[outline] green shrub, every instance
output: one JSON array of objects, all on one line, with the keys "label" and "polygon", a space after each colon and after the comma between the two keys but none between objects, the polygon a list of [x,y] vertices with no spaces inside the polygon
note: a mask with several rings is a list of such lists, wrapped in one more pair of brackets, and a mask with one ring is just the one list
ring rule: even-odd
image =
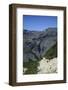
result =
[{"label": "green shrub", "polygon": [[24,74],[36,74],[38,72],[37,67],[39,63],[37,62],[39,61],[34,61],[30,59],[29,62],[27,62],[23,63],[23,67],[27,68],[27,69]]},{"label": "green shrub", "polygon": [[49,49],[44,56],[45,56],[46,59],[52,59],[56,57],[57,57],[57,43]]}]

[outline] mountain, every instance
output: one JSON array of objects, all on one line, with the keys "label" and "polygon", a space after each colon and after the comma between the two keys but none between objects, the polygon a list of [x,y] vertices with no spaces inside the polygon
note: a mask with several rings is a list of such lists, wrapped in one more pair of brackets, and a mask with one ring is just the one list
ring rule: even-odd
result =
[{"label": "mountain", "polygon": [[57,40],[57,28],[49,28],[43,31],[34,31],[24,30],[23,33],[23,61],[25,62],[29,62],[29,60],[36,61],[41,59],[42,58],[44,57],[42,56],[46,56],[47,51],[56,44]]}]

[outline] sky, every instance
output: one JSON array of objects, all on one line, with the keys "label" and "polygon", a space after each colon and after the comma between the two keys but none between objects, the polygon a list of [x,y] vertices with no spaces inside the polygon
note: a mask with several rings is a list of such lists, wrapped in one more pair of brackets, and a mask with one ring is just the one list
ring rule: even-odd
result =
[{"label": "sky", "polygon": [[54,28],[52,27],[57,27],[57,16],[42,16],[28,15],[24,15],[23,18],[23,23],[24,29],[32,31],[40,31],[44,30],[48,28],[52,28],[50,27]]}]

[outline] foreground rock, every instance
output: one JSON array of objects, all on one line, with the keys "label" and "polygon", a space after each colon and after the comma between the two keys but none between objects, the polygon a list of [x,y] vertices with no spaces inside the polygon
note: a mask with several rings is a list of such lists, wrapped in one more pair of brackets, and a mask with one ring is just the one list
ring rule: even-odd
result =
[{"label": "foreground rock", "polygon": [[54,58],[50,60],[48,59],[44,58],[39,62],[38,71],[39,71],[38,74],[45,74],[48,73],[46,74],[51,73],[57,73],[57,58]]}]

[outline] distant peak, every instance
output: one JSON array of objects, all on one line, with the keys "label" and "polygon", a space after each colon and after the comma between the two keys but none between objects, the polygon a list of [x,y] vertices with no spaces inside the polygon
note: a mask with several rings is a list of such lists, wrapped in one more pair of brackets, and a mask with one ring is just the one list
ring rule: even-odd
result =
[{"label": "distant peak", "polygon": [[45,30],[57,30],[57,28],[55,27],[50,27]]}]

